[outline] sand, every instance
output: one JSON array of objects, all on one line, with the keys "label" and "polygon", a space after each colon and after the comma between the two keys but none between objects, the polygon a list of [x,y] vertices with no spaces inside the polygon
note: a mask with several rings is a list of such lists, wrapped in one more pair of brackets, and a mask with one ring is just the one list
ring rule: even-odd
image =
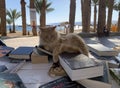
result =
[{"label": "sand", "polygon": [[33,36],[31,35],[33,34],[24,36],[23,37],[22,32],[17,31],[16,33],[8,33],[6,37],[2,37],[4,43],[8,46],[15,48],[22,46],[33,46],[33,47],[37,45],[39,45],[39,36]]},{"label": "sand", "polygon": [[[8,36],[2,37],[4,43],[8,46],[16,48],[22,46],[33,46],[33,47],[37,45],[39,45],[39,35],[35,36],[32,36],[32,32],[30,32],[30,35],[27,35],[23,36],[21,31],[16,31],[16,33],[7,33],[7,35]],[[78,33],[82,30],[75,30],[75,33]],[[63,33],[64,33],[64,30],[62,30],[58,32]]]}]

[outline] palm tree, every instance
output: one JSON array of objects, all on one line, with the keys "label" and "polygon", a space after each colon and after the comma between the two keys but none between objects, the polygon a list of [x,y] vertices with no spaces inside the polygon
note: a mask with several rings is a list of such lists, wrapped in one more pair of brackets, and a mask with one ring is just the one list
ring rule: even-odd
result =
[{"label": "palm tree", "polygon": [[1,15],[0,17],[0,35],[1,33]]},{"label": "palm tree", "polygon": [[55,9],[51,8],[50,7],[52,3],[51,2],[47,2],[47,0],[35,0],[35,4],[34,2],[36,10],[38,13],[39,15],[40,13],[40,25],[41,27],[46,25],[46,11],[47,13],[53,11]]},{"label": "palm tree", "polygon": [[0,16],[1,22],[0,26],[1,28],[0,27],[1,36],[6,36],[7,35],[6,26],[6,7],[5,0],[1,0],[3,1],[0,1]]},{"label": "palm tree", "polygon": [[26,10],[25,6],[26,2],[23,0],[21,0],[21,6],[22,18],[22,24],[23,30],[22,28],[23,34],[24,35],[26,35]]},{"label": "palm tree", "polygon": [[91,10],[91,0],[83,0],[81,1],[82,11],[82,32],[89,32],[90,28],[90,24]]},{"label": "palm tree", "polygon": [[99,0],[92,0],[92,4],[94,5],[94,33],[96,30],[96,25],[97,13],[97,7]]},{"label": "palm tree", "polygon": [[74,31],[75,18],[76,6],[76,0],[70,0],[70,7],[69,20],[69,28],[70,26],[69,31],[71,33],[75,32]]},{"label": "palm tree", "polygon": [[21,15],[21,13],[19,11],[18,13],[16,9],[11,10],[10,8],[10,12],[8,9],[7,12],[8,13],[6,13],[9,18],[12,19],[13,27],[13,31],[11,32],[15,33],[15,22]]},{"label": "palm tree", "polygon": [[107,24],[107,28],[110,32],[111,27],[112,15],[113,10],[114,0],[107,0],[108,2],[108,6],[107,4],[108,8],[108,13]]},{"label": "palm tree", "polygon": [[12,31],[11,30],[11,26],[12,20],[8,18],[6,20],[9,25],[9,30],[10,34]]},{"label": "palm tree", "polygon": [[118,23],[117,28],[118,32],[120,32],[120,1],[118,2],[114,5],[114,10],[118,11],[119,15],[118,13],[118,21],[117,25]]},{"label": "palm tree", "polygon": [[106,2],[103,0],[99,0],[99,7],[98,20],[97,31],[98,37],[102,37],[103,35],[103,30],[105,25],[106,15]]}]

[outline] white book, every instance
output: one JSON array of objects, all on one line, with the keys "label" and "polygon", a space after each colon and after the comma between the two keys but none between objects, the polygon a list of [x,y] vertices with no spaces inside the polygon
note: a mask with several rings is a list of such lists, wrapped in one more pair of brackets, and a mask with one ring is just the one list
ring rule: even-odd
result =
[{"label": "white book", "polygon": [[98,81],[88,79],[84,79],[82,80],[76,81],[79,83],[88,88],[111,88],[113,86],[110,84]]},{"label": "white book", "polygon": [[59,57],[60,63],[65,70],[68,75],[71,79],[72,81],[79,80],[83,79],[96,77],[98,76],[102,76],[103,74],[103,66],[101,62],[98,62],[91,58],[89,58],[86,56],[82,54],[65,53],[64,53],[62,54],[60,54]]},{"label": "white book", "polygon": [[105,46],[101,44],[87,44],[88,47],[90,51],[91,51],[100,56],[114,56],[118,55],[118,52],[115,50],[111,48]]}]

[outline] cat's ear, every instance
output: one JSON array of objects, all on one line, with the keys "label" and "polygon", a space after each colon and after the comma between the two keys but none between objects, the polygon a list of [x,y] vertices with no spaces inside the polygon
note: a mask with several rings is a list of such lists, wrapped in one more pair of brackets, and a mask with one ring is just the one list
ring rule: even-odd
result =
[{"label": "cat's ear", "polygon": [[51,29],[55,30],[56,28],[56,26],[52,26],[54,27]]}]

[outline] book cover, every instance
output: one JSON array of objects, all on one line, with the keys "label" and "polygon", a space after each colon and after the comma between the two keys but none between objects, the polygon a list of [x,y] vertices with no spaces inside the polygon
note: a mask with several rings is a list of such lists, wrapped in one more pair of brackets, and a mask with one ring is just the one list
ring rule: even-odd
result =
[{"label": "book cover", "polygon": [[87,88],[82,85],[77,83],[78,82],[72,81],[71,80],[68,76],[63,76],[65,77],[61,77],[55,80],[45,84],[41,85],[39,88]]},{"label": "book cover", "polygon": [[0,57],[1,57],[8,55],[13,49],[14,51],[14,48],[6,46],[0,46]]},{"label": "book cover", "polygon": [[110,70],[109,70],[111,75],[113,78],[113,80],[114,78],[119,85],[120,85],[120,68],[110,68]]},{"label": "book cover", "polygon": [[104,75],[103,74],[103,64],[100,62],[95,61],[93,58],[90,58],[82,54],[68,53],[63,53],[59,55],[59,57],[60,63],[65,70],[66,72],[73,81],[78,80],[89,78],[100,76]]},{"label": "book cover", "polygon": [[33,50],[34,47],[19,47],[13,51],[9,54],[9,57],[15,59],[30,59],[30,55],[32,54]]},{"label": "book cover", "polygon": [[42,51],[43,52],[49,55],[52,55],[52,52],[46,50],[41,46],[38,47],[37,45],[36,48],[38,52],[38,53]]},{"label": "book cover", "polygon": [[101,44],[87,44],[88,47],[90,51],[94,52],[95,53],[100,56],[114,56],[118,55],[118,52],[115,50],[111,48],[105,46]]},{"label": "book cover", "polygon": [[19,76],[15,73],[0,73],[0,88],[26,88],[23,83]]},{"label": "book cover", "polygon": [[100,65],[99,64],[91,58],[88,57],[82,54],[72,53],[64,53],[60,55],[63,60],[70,66],[68,67],[72,67],[70,68],[74,70],[78,69],[82,69],[91,67],[96,66]]}]

